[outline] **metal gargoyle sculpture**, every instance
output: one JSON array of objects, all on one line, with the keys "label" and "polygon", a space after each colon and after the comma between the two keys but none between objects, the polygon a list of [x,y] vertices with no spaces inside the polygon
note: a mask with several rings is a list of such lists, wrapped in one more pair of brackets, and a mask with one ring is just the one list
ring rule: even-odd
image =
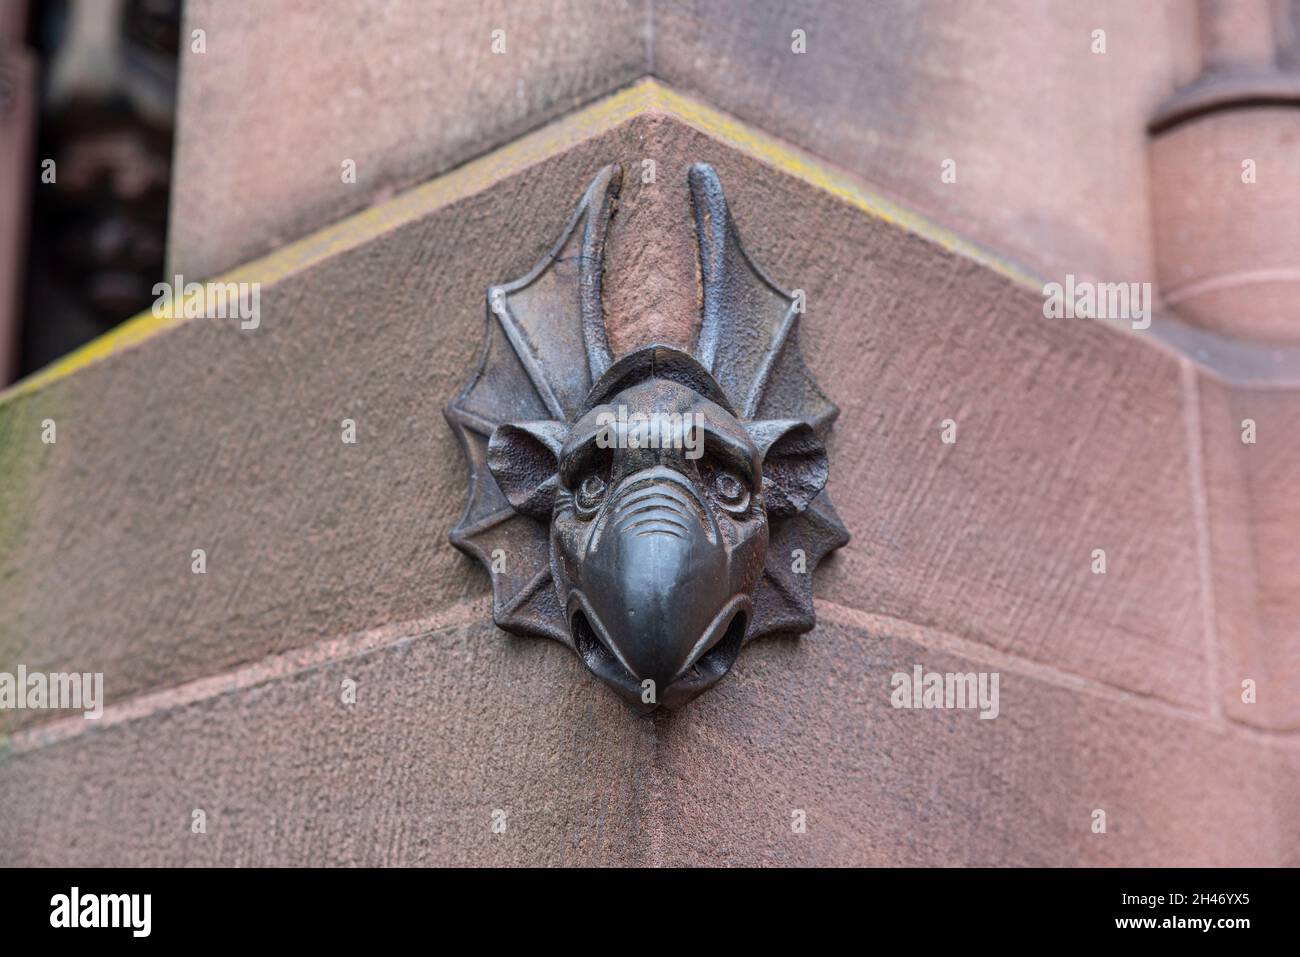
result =
[{"label": "metal gargoyle sculpture", "polygon": [[[824,489],[829,471],[823,441],[838,410],[817,387],[798,352],[796,299],[769,280],[743,251],[714,169],[699,163],[689,173],[698,242],[702,316],[697,344],[691,353],[663,344],[649,345],[615,360],[608,345],[601,295],[605,237],[622,180],[618,166],[605,167],[592,182],[556,246],[526,276],[489,290],[486,346],[480,368],[445,413],[463,445],[470,467],[470,498],[464,515],[450,536],[452,543],[487,566],[494,582],[494,621],[510,633],[551,637],[572,647],[591,671],[642,710],[679,707],[715,683],[732,667],[744,643],[765,634],[805,632],[815,626],[811,576],[818,561],[849,538]],[[646,422],[683,424],[678,443],[645,428]]]}]

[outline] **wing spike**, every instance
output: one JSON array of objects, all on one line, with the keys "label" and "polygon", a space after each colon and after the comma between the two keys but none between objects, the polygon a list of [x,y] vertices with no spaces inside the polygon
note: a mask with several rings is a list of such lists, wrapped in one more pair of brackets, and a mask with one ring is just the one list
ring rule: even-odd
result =
[{"label": "wing spike", "polygon": [[734,406],[749,418],[757,414],[775,365],[797,325],[796,296],[775,283],[747,254],[740,239],[716,171],[707,163],[695,163],[688,173],[695,218],[702,292],[701,323],[695,354],[728,394]]},{"label": "wing spike", "polygon": [[[622,182],[621,167],[614,163],[601,169],[587,189],[561,235],[548,253],[523,278],[489,289],[488,304],[527,375],[553,418],[566,421],[585,397],[592,384],[613,362],[606,332],[602,296],[605,240]],[[575,356],[582,356],[586,362],[574,362]]]},{"label": "wing spike", "polygon": [[605,240],[610,219],[621,188],[622,172],[619,164],[612,164],[603,168],[593,181],[582,203],[590,209],[584,228],[580,274],[582,324],[588,364],[590,382],[594,383],[612,364],[613,358],[607,335],[602,296]]},{"label": "wing spike", "polygon": [[792,307],[786,314],[775,336],[756,373],[743,406],[742,412],[743,418],[752,419],[757,417],[759,403],[766,390],[773,367],[789,339],[797,329],[798,314]]}]

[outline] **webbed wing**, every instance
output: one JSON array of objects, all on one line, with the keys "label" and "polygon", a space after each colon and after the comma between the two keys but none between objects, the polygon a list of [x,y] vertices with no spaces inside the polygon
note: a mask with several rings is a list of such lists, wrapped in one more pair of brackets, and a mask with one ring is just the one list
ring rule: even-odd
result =
[{"label": "webbed wing", "polygon": [[551,579],[548,524],[514,511],[487,467],[487,442],[497,425],[530,420],[570,421],[586,397],[593,381],[612,364],[600,301],[605,236],[621,182],[621,170],[609,165],[596,175],[556,244],[523,278],[489,289],[485,345],[479,368],[463,392],[446,409],[445,416],[461,442],[470,471],[470,498],[462,518],[449,535],[454,545],[483,563],[493,578],[494,621],[509,631],[572,641]]},{"label": "webbed wing", "polygon": [[[801,312],[795,295],[774,283],[743,249],[716,172],[709,164],[694,164],[689,175],[698,238],[702,289],[702,322],[695,353],[727,395],[742,420],[795,419],[809,423],[824,442],[839,411],[818,386],[801,357],[797,338]],[[803,513],[771,523],[767,561],[754,597],[755,611],[746,641],[768,633],[809,631],[816,623],[812,597],[812,573],[823,556],[848,542],[849,535],[824,489]]]}]

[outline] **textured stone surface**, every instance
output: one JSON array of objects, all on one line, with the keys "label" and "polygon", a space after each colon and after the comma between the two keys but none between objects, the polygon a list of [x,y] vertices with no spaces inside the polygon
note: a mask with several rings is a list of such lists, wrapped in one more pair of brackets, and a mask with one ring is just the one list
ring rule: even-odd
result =
[{"label": "textured stone surface", "polygon": [[[12,431],[53,474],[34,488],[32,532],[8,560],[25,584],[13,629],[28,659],[85,661],[81,669],[106,670],[120,695],[334,633],[410,617],[477,587],[442,538],[460,503],[460,463],[434,450],[447,444],[436,410],[457,389],[476,350],[482,289],[530,264],[568,213],[552,196],[576,195],[589,168],[612,155],[632,162],[649,146],[664,169],[653,189],[632,182],[623,199],[626,218],[675,203],[683,235],[663,255],[690,248],[686,186],[672,171],[703,155],[717,164],[754,252],[783,281],[809,290],[809,355],[846,412],[834,440],[833,488],[857,536],[828,590],[845,602],[942,626],[1174,700],[1188,700],[1202,689],[1188,492],[1174,362],[1094,324],[1044,321],[1033,297],[1010,282],[723,147],[680,123],[650,114],[529,173],[527,191],[510,180],[264,289],[262,328],[250,337],[212,321],[196,322],[6,408]],[[511,221],[501,246],[460,243],[468,224]],[[60,445],[37,447],[38,423],[56,400],[65,404]],[[1104,494],[1160,520],[1135,524],[1098,506]],[[1112,571],[1103,578],[1088,571],[1091,547],[1108,547]],[[359,445],[342,445],[338,422],[347,415],[358,419]],[[613,313],[622,338],[640,338],[639,317]],[[950,415],[959,421],[956,446],[939,442],[939,423]],[[207,575],[189,573],[193,547],[209,549]],[[621,238],[612,241],[611,286],[617,289]],[[1134,467],[1133,454],[1156,443],[1164,452]],[[1125,417],[1140,384],[1147,415]],[[850,378],[865,362],[873,374]],[[147,376],[151,393],[133,388]]]},{"label": "textured stone surface", "polygon": [[[619,276],[631,238],[621,224],[653,221],[660,231],[643,256],[626,255],[633,276],[683,273],[694,245],[684,170],[695,160],[715,163],[751,252],[780,283],[808,291],[804,347],[814,373],[844,410],[831,439],[831,491],[855,539],[824,573],[823,592],[844,604],[923,623],[1169,701],[1208,707],[1191,492],[1177,362],[1161,350],[1093,322],[1043,319],[1040,296],[986,267],[762,162],[669,114],[654,108],[522,171],[515,169],[358,243],[267,281],[259,330],[242,333],[233,321],[192,320],[142,345],[0,406],[0,422],[20,479],[4,490],[14,519],[0,555],[0,664],[105,672],[111,700],[340,634],[413,619],[488,587],[445,540],[464,503],[464,469],[439,410],[462,386],[480,348],[486,286],[526,272],[557,235],[593,170],[614,158],[631,168],[649,154],[659,161],[654,184],[629,176],[610,242],[611,340],[621,345],[686,335],[695,285],[665,284],[656,319]],[[59,421],[59,443],[40,445],[40,421]],[[1108,573],[1091,574],[1093,548],[1107,549]],[[190,573],[194,548],[207,549],[207,574]],[[356,420],[358,444],[341,442],[342,419]],[[941,443],[941,422],[957,421],[957,443]]]},{"label": "textured stone surface", "polygon": [[[1196,7],[1176,0],[1136,5],[1119,0],[1046,6],[1033,0],[989,4],[942,0],[902,4],[802,0],[794,3],[656,3],[654,73],[791,142],[881,185],[947,224],[1051,275],[1092,273],[1112,282],[1152,279],[1145,126],[1152,109],[1197,70]],[[957,182],[945,184],[939,175],[945,158],[956,161]],[[1106,53],[1091,53],[1093,30],[1106,31]],[[807,53],[793,54],[791,33],[805,31]]]},{"label": "textured stone surface", "polygon": [[[0,862],[9,865],[216,865],[609,864],[641,861],[639,791],[643,788],[654,730],[588,676],[573,654],[553,643],[505,638],[489,624],[481,622],[406,639],[355,656],[329,661],[185,704],[166,704],[142,718],[108,725],[23,755],[0,756]],[[356,704],[342,704],[343,681],[356,682]],[[207,834],[191,832],[195,809],[205,811]],[[493,811],[505,810],[506,834],[492,833]]]},{"label": "textured stone surface", "polygon": [[[251,7],[203,1],[186,5],[186,30],[207,29],[208,53],[183,55],[171,263],[188,274],[209,276],[505,141],[583,101],[648,73],[675,84],[932,212],[947,224],[1053,276],[1069,271],[1119,282],[1153,278],[1145,124],[1157,104],[1194,76],[1199,65],[1195,5],[1172,0],[1136,5],[1115,0],[1048,9],[1033,0],[992,5],[935,0],[906,4],[866,4],[855,1],[735,4],[630,0],[462,3],[444,0],[401,3],[283,0]],[[491,30],[507,30],[507,54],[491,54]],[[357,184],[340,183],[341,161],[357,160]],[[793,29],[807,34],[807,54],[791,53]],[[957,162],[957,183],[939,179],[944,159]],[[1090,52],[1095,29],[1108,33],[1105,54]]]},{"label": "textured stone surface", "polygon": [[[1213,580],[1214,620],[1220,654],[1216,666],[1217,704],[1237,720],[1279,730],[1300,730],[1300,546],[1300,496],[1300,442],[1296,425],[1300,418],[1300,389],[1254,389],[1228,386],[1204,376],[1199,383],[1210,538],[1209,566]],[[1255,682],[1256,702],[1242,702],[1243,680]],[[1242,443],[1245,420],[1254,422],[1255,444]]]},{"label": "textured stone surface", "polygon": [[[487,587],[476,568],[449,545],[446,535],[464,506],[465,470],[440,410],[463,386],[481,347],[485,291],[492,282],[524,273],[558,234],[593,167],[636,149],[637,130],[626,126],[523,174],[515,170],[494,190],[454,202],[377,240],[269,282],[261,290],[261,327],[245,333],[234,320],[195,319],[48,386],[0,404],[0,434],[16,480],[3,487],[5,530],[0,552],[0,666],[103,671],[112,699],[184,680],[315,640],[420,616]],[[43,419],[58,422],[57,444],[40,444]],[[191,573],[194,548],[206,549],[206,574]],[[5,712],[0,719],[18,724],[40,717],[37,712]],[[342,443],[343,419],[356,422],[356,445]]]},{"label": "textured stone surface", "polygon": [[[762,641],[748,648],[733,674],[684,710],[652,719],[634,716],[557,644],[504,638],[484,623],[439,630],[279,675],[232,676],[240,686],[155,710],[47,745],[0,757],[0,841],[5,863],[22,865],[619,864],[958,864],[1295,865],[1300,862],[1285,787],[1296,780],[1297,750],[1178,711],[999,657],[973,661],[950,649],[951,639],[918,628],[823,604],[821,626],[809,640]],[[999,672],[1000,715],[987,721],[968,711],[901,711],[890,707],[890,675],[919,664],[930,670]],[[344,678],[357,681],[357,704],[339,703]],[[1106,810],[1107,834],[1091,833],[1093,810]],[[207,834],[191,833],[193,810],[205,810]],[[793,833],[791,812],[806,811],[807,833]],[[506,833],[492,833],[492,811],[506,811]]]},{"label": "textured stone surface", "polygon": [[[643,0],[548,0],[544,2],[431,0],[396,3],[337,0],[274,0],[253,5],[196,0],[185,4],[183,40],[195,29],[206,30],[207,52],[198,55],[182,42],[175,180],[169,242],[171,267],[194,279],[207,278],[497,146],[644,73],[646,19]],[[493,30],[505,30],[505,53],[492,53]],[[355,161],[355,183],[343,183],[343,161]]]},{"label": "textured stone surface", "polygon": [[[661,724],[652,813],[657,861],[664,863],[931,865],[1295,865],[1300,847],[1280,839],[1288,824],[1286,776],[1295,774],[1297,751],[1138,699],[993,655],[970,660],[927,629],[823,605],[818,629],[810,639],[755,646],[714,694]],[[919,664],[927,671],[999,672],[1000,714],[984,721],[973,711],[895,710],[890,705],[890,676]],[[1106,811],[1107,834],[1092,834],[1092,812]],[[806,811],[807,834],[792,833],[794,809]]]},{"label": "textured stone surface", "polygon": [[[848,605],[928,624],[1166,700],[1206,708],[1207,692],[1190,469],[1178,362],[1172,356],[1094,322],[1044,319],[1040,295],[907,236],[892,236],[827,206],[806,209],[795,235],[833,237],[825,249],[785,268],[808,290],[813,367],[843,411],[831,441],[831,490],[855,538],[829,566],[823,592]],[[777,183],[770,183],[765,209],[792,208]],[[1105,550],[1106,574],[1093,574],[1093,550]],[[947,420],[956,424],[953,445],[941,441]]]},{"label": "textured stone surface", "polygon": [[[77,371],[23,387],[0,404],[0,669],[104,670],[111,711],[102,723],[9,712],[0,756],[0,863],[357,863],[1300,864],[1300,836],[1291,807],[1300,772],[1289,684],[1294,595],[1294,391],[1219,384],[1149,337],[1082,320],[1044,320],[1040,293],[1014,271],[804,156],[697,105],[646,91],[540,133],[235,274],[263,282],[261,328],[242,334],[231,321],[193,320]],[[488,625],[488,581],[445,542],[464,501],[464,467],[439,414],[478,356],[487,285],[525,272],[550,245],[595,169],[614,159],[630,171],[610,241],[607,283],[611,340],[622,350],[653,339],[688,342],[695,303],[686,165],[701,159],[716,165],[749,250],[779,283],[807,291],[803,354],[843,412],[831,438],[831,491],[855,540],[819,573],[819,626],[807,639],[758,641],[743,652],[733,674],[682,712],[639,719],[556,644],[508,637]],[[919,664],[929,670],[1000,672],[1000,716],[890,708],[889,676]],[[1230,700],[1238,670],[1262,674],[1259,711],[1243,711]],[[1259,420],[1260,444],[1238,454],[1232,428],[1247,414]],[[39,443],[43,418],[58,421],[58,444]],[[207,574],[190,574],[194,547],[208,549]],[[342,418],[356,419],[358,444],[340,442]],[[1108,834],[1091,834],[1092,810],[1107,811]],[[193,809],[208,813],[208,834],[190,833]],[[1091,573],[1092,549],[1107,550],[1107,574]],[[340,703],[344,679],[357,681],[357,705]],[[808,834],[790,831],[793,809],[807,811]],[[647,157],[657,161],[653,183],[633,174]],[[505,835],[490,830],[496,808],[508,812]],[[940,441],[945,418],[956,422],[956,444]]]},{"label": "textured stone surface", "polygon": [[[907,232],[895,231],[795,179],[724,153],[714,158],[753,254],[781,283],[806,289],[809,307],[803,335],[813,371],[843,411],[831,438],[831,491],[855,539],[828,565],[822,591],[845,604],[925,623],[1171,701],[1208,707],[1190,470],[1178,360],[1146,342],[1090,321],[1044,319],[1041,295]],[[1092,551],[1106,550],[1107,574],[1092,574]],[[956,422],[956,443],[941,442],[946,419]]]}]

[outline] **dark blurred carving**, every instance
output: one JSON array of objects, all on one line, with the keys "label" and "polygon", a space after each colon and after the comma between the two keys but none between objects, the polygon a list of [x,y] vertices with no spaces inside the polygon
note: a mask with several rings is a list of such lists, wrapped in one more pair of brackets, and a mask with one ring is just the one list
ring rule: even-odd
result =
[{"label": "dark blurred carving", "polygon": [[38,44],[49,60],[37,160],[54,160],[55,181],[42,183],[40,161],[33,172],[35,199],[30,289],[21,370],[31,372],[151,305],[153,285],[163,277],[170,178],[180,0],[106,0],[95,3],[45,3],[37,6]]}]

